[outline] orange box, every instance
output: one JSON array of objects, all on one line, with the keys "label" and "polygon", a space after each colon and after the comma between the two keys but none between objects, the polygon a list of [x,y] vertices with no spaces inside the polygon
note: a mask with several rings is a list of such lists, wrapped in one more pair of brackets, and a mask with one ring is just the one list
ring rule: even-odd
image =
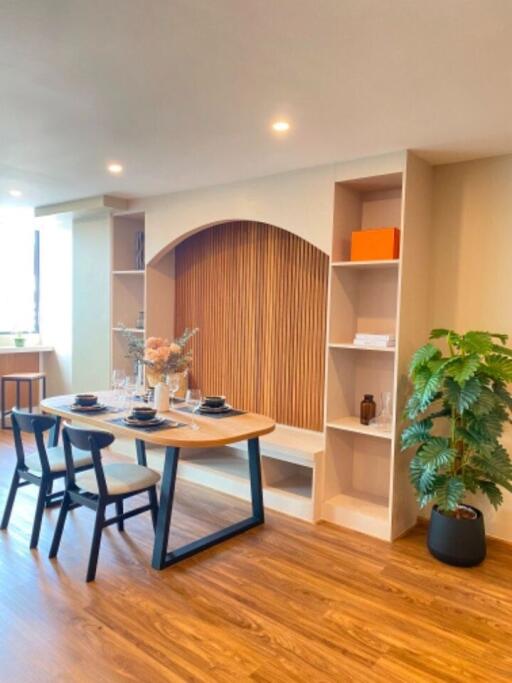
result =
[{"label": "orange box", "polygon": [[384,227],[386,228],[368,229],[352,232],[351,251],[351,261],[391,260],[399,258],[400,230],[395,227]]}]

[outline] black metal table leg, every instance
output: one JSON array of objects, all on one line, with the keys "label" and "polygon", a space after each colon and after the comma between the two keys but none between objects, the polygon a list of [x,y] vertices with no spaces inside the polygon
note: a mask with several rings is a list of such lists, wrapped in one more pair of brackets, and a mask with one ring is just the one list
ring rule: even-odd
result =
[{"label": "black metal table leg", "polygon": [[172,551],[168,552],[167,547],[173,507],[177,468],[179,456],[179,448],[167,448],[161,485],[160,504],[156,530],[152,564],[154,569],[163,569],[248,530],[254,527],[264,523],[264,514],[260,460],[259,439],[255,438],[248,441],[249,453],[249,466],[251,489],[252,515],[242,520]]},{"label": "black metal table leg", "polygon": [[179,456],[179,448],[167,447],[165,453],[165,457],[163,473],[161,483],[160,502],[155,535],[155,539],[152,562],[153,569],[163,569],[166,565],[167,546],[170,527],[173,504],[176,479],[177,468]]}]

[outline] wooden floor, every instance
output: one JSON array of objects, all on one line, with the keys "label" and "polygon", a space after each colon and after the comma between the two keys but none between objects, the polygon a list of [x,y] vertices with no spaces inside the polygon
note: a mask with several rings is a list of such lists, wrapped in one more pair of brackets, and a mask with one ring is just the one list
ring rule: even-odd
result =
[{"label": "wooden floor", "polygon": [[[38,552],[29,552],[28,545],[35,500],[33,486],[20,491],[8,532],[0,532],[0,681],[7,683],[86,682],[117,682],[158,683],[166,681],[287,682],[457,681],[466,683],[512,681],[512,547],[491,541],[488,559],[480,569],[460,570],[437,563],[426,551],[423,528],[391,545],[324,524],[313,526],[270,512],[266,525],[160,573],[149,568],[152,534],[149,517],[129,519],[124,535],[112,527],[105,532],[96,583],[85,585],[84,578],[92,525],[92,512],[82,509],[71,512],[57,562],[46,558],[57,511],[47,511]],[[178,481],[178,504],[173,526],[173,544],[179,544],[233,521],[248,511],[244,502]],[[14,460],[10,433],[0,431],[0,505],[2,509]]]}]

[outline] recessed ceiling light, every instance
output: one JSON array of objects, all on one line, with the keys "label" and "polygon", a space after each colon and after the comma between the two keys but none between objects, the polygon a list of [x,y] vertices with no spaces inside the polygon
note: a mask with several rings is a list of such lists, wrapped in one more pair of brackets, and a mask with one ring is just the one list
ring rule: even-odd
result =
[{"label": "recessed ceiling light", "polygon": [[277,132],[286,132],[290,129],[290,125],[287,121],[282,120],[278,121],[277,121],[272,124],[272,129]]},{"label": "recessed ceiling light", "polygon": [[18,198],[22,196],[22,192],[20,190],[16,189],[10,189],[9,192],[10,195],[15,198]]},{"label": "recessed ceiling light", "polygon": [[110,163],[107,167],[109,172],[116,175],[122,173],[123,169],[122,165],[116,162],[112,162],[114,163]]}]

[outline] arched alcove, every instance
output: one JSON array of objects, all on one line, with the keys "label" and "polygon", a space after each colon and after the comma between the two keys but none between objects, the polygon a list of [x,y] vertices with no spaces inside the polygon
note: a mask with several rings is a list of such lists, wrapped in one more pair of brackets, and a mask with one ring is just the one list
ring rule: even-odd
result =
[{"label": "arched alcove", "polygon": [[328,269],[328,256],[301,238],[275,226],[249,221],[232,221],[215,225],[191,234],[174,247],[174,327],[178,334],[186,327],[199,327],[200,332],[192,343],[195,356],[190,380],[206,393],[222,393],[237,407],[270,415],[280,423],[316,430],[322,430]]}]

